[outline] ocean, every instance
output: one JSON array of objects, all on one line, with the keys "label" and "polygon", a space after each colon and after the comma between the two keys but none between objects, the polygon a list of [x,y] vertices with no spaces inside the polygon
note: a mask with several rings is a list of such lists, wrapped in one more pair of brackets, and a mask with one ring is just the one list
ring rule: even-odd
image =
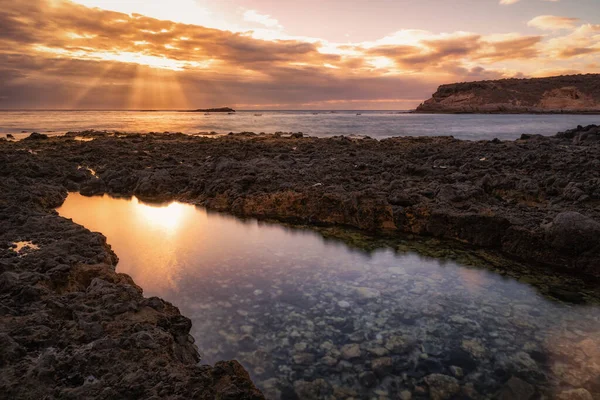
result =
[{"label": "ocean", "polygon": [[323,137],[337,135],[365,135],[379,139],[395,136],[427,136],[450,135],[464,140],[515,139],[523,133],[549,135],[580,125],[600,124],[600,115],[451,115],[413,114],[403,111],[240,111],[232,115],[225,113],[191,113],[166,111],[0,111],[0,134],[12,134],[17,138],[23,138],[33,131],[50,134],[62,134],[69,131],[98,130],[145,133],[150,132],[179,132],[190,134],[212,132],[223,133],[249,131],[258,133],[293,132],[302,132],[307,135]]}]

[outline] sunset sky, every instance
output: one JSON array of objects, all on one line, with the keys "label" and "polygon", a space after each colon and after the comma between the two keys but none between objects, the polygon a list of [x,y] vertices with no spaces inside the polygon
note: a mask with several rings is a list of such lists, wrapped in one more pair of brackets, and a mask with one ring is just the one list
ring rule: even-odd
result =
[{"label": "sunset sky", "polygon": [[242,109],[410,109],[426,99],[442,83],[511,77],[531,77],[600,72],[600,0],[305,0],[301,1],[245,0],[0,0],[0,108],[103,109],[173,109],[226,106]]}]

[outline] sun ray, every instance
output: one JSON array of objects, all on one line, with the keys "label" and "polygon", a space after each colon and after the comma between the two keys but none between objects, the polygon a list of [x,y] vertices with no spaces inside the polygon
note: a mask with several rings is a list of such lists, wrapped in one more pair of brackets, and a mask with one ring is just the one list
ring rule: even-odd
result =
[{"label": "sun ray", "polygon": [[126,108],[133,109],[189,109],[190,103],[180,77],[181,73],[176,71],[172,71],[155,69],[142,66],[136,66],[136,71],[132,80],[129,86],[130,91]]},{"label": "sun ray", "polygon": [[82,88],[80,92],[74,95],[72,100],[68,103],[68,108],[78,108],[85,103],[85,100],[90,93],[104,82],[106,78],[115,68],[115,64],[111,63],[105,63],[101,71],[92,81],[88,83]]}]

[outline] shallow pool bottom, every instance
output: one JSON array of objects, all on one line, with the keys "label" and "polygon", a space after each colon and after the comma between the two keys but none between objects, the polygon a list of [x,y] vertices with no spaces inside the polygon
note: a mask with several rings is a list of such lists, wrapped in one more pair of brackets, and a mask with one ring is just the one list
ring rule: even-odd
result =
[{"label": "shallow pool bottom", "polygon": [[232,218],[180,203],[150,205],[131,200],[70,194],[58,213],[94,230],[104,233],[120,259],[118,271],[130,274],[148,296],[157,295],[173,303],[193,322],[192,332],[206,364],[223,359],[237,359],[246,367],[259,387],[272,399],[423,398],[489,398],[516,388],[534,396],[552,396],[567,390],[578,389],[600,393],[600,310],[597,306],[567,304],[542,296],[533,286],[487,271],[407,253],[400,254],[389,248],[366,253],[337,241],[326,240],[315,232]]}]

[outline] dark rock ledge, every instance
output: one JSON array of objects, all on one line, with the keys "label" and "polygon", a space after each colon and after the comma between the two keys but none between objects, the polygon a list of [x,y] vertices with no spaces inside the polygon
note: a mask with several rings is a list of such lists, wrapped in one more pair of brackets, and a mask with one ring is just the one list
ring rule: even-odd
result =
[{"label": "dark rock ledge", "polygon": [[[183,200],[239,215],[310,224],[350,226],[368,231],[404,232],[440,237],[499,251],[512,257],[596,279],[600,276],[600,128],[591,125],[549,137],[523,135],[518,141],[461,141],[448,137],[351,140],[343,137],[320,139],[294,134],[288,137],[249,134],[210,138],[171,134],[128,135],[85,132],[54,138],[33,137],[26,141],[0,143],[0,394],[9,398],[143,398],[256,399],[263,398],[241,366],[234,361],[199,368],[197,351],[189,334],[190,323],[175,307],[157,298],[144,299],[140,288],[127,276],[114,271],[117,259],[104,238],[56,215],[53,209],[64,201],[68,190],[90,195],[106,193],[118,196],[136,195],[144,200]],[[14,242],[29,242],[40,249],[23,248],[18,254],[12,246]],[[95,140],[80,142],[73,136],[86,136]]]},{"label": "dark rock ledge", "polygon": [[[141,289],[127,275],[114,272],[117,258],[103,237],[56,215],[53,209],[64,201],[68,190],[58,181],[47,179],[47,173],[64,166],[36,162],[29,158],[27,151],[1,146],[0,154],[0,399],[265,399],[242,366],[236,361],[224,361],[212,366],[199,366],[200,357],[190,332],[191,321],[180,314],[176,307],[158,298],[144,298]],[[66,174],[78,182],[82,173],[75,168]],[[28,242],[29,246],[16,251],[14,242]]]}]

